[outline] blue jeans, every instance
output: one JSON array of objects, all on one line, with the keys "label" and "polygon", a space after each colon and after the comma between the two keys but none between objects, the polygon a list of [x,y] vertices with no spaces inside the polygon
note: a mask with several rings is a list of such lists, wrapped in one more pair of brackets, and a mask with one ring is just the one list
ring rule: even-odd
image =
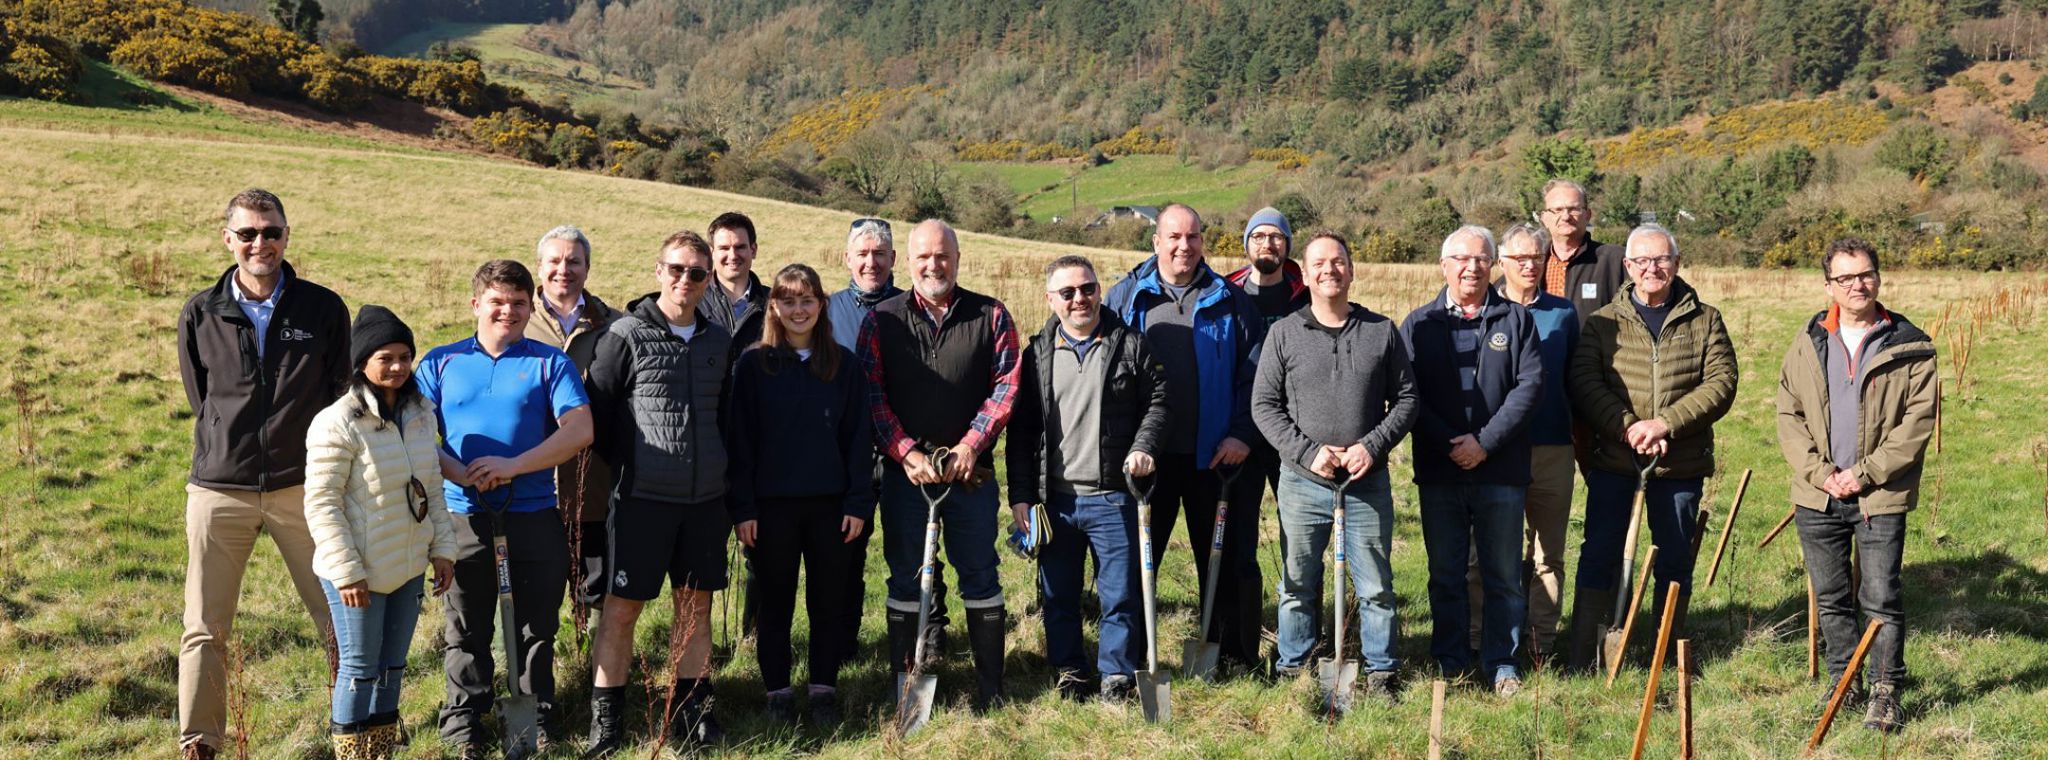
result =
[{"label": "blue jeans", "polygon": [[[957,573],[959,594],[965,608],[1000,607],[1004,603],[997,570],[999,558],[996,550],[998,491],[994,477],[989,479],[978,489],[969,491],[964,484],[955,484],[951,493],[940,503],[939,518],[944,556]],[[883,552],[890,571],[887,583],[889,603],[894,608],[915,611],[919,601],[919,574],[923,557],[928,503],[918,487],[908,481],[900,466],[888,466],[882,484],[880,516],[883,527]]]},{"label": "blue jeans", "polygon": [[1520,574],[1525,487],[1474,483],[1449,485],[1419,484],[1421,518],[1429,569],[1428,591],[1432,620],[1431,653],[1445,674],[1461,672],[1471,664],[1470,615],[1466,571],[1475,546],[1484,592],[1480,662],[1493,679],[1515,675],[1515,656],[1521,642],[1521,624],[1527,605]]},{"label": "blue jeans", "polygon": [[397,714],[403,673],[422,602],[424,576],[417,576],[389,594],[371,593],[368,607],[354,608],[343,604],[338,588],[325,578],[320,581],[332,615],[338,652],[338,668],[332,693],[331,721],[339,725],[362,723],[373,717]]},{"label": "blue jeans", "polygon": [[[1334,491],[1286,467],[1281,474],[1278,495],[1278,513],[1284,560],[1278,592],[1278,665],[1283,668],[1303,668],[1315,649],[1318,639],[1324,566],[1323,553],[1332,537]],[[1396,603],[1390,558],[1393,518],[1390,479],[1384,466],[1347,485],[1344,491],[1346,560],[1359,615],[1359,656],[1368,671],[1393,671],[1398,666],[1391,647],[1396,635]]]},{"label": "blue jeans", "polygon": [[[1645,590],[1645,598],[1654,600],[1653,611],[1662,610],[1663,590],[1671,582],[1680,583],[1682,600],[1689,597],[1694,558],[1692,548],[1704,480],[1698,478],[1686,479],[1653,478],[1648,481],[1644,507],[1653,544],[1658,548],[1654,571],[1655,587]],[[1576,579],[1577,587],[1600,590],[1619,589],[1619,571],[1636,485],[1636,477],[1589,468],[1584,474],[1588,491],[1584,541]]]},{"label": "blue jeans", "polygon": [[1048,661],[1061,671],[1087,672],[1081,611],[1086,557],[1092,552],[1096,558],[1095,589],[1101,610],[1096,667],[1099,674],[1133,674],[1143,653],[1134,649],[1143,646],[1139,617],[1142,613],[1138,569],[1133,560],[1137,538],[1135,504],[1131,496],[1120,491],[1088,496],[1047,492],[1050,538],[1039,552],[1039,584],[1046,632]]}]

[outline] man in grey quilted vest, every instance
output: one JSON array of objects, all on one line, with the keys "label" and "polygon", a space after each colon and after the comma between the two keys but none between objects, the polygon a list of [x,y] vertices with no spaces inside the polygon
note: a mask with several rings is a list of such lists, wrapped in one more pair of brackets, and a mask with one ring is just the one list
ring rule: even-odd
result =
[{"label": "man in grey quilted vest", "polygon": [[[731,335],[695,311],[711,276],[711,248],[701,236],[685,230],[670,236],[660,247],[654,273],[660,289],[634,300],[599,340],[590,371],[590,387],[597,425],[596,448],[618,470],[609,519],[608,589],[594,651],[593,725],[586,757],[602,757],[615,751],[625,742],[621,721],[632,656],[635,624],[646,603],[658,597],[665,579],[672,585],[675,611],[671,650],[680,652],[667,719],[674,739],[689,745],[715,744],[723,733],[710,713],[710,595],[727,584],[725,550],[732,523],[727,511],[726,452],[718,423],[728,386]],[[658,727],[664,716],[649,716]]]}]

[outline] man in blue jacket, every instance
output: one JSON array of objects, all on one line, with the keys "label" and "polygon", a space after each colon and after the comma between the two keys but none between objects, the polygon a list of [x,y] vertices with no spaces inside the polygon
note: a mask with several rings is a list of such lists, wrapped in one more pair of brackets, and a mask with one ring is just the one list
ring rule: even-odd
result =
[{"label": "man in blue jacket", "polygon": [[[1218,580],[1207,578],[1206,564],[1222,482],[1218,472],[1243,465],[1259,437],[1250,412],[1250,399],[1264,325],[1253,299],[1205,265],[1201,218],[1191,207],[1173,203],[1161,211],[1153,238],[1154,255],[1138,265],[1109,291],[1105,304],[1127,324],[1142,333],[1155,358],[1163,365],[1171,415],[1157,461],[1157,484],[1151,507],[1151,520],[1163,536],[1169,535],[1179,514],[1185,510],[1188,536],[1201,589]],[[1262,579],[1256,562],[1257,510],[1262,484],[1255,478],[1238,478],[1230,491],[1223,562],[1224,579],[1216,594],[1217,637],[1223,663],[1250,671],[1259,660]],[[1154,562],[1163,557],[1166,541],[1155,542]]]},{"label": "man in blue jacket", "polygon": [[[866,217],[852,220],[842,258],[850,274],[848,285],[828,297],[827,312],[835,340],[853,356],[858,356],[857,340],[860,327],[878,304],[904,291],[893,283],[893,267],[896,259],[891,224],[885,219]],[[841,617],[840,643],[842,661],[852,661],[858,654],[862,604],[866,597],[866,556],[876,523],[869,519],[846,549],[849,563],[844,576],[844,599],[855,600]],[[935,584],[933,620],[947,621],[943,580]],[[881,483],[886,456],[878,450],[874,453],[873,484]],[[869,498],[879,503],[879,485],[869,493]],[[943,579],[942,563],[936,576]]]},{"label": "man in blue jacket", "polygon": [[1440,265],[1447,285],[1437,298],[1410,312],[1401,329],[1413,362],[1421,404],[1411,444],[1430,574],[1428,586],[1432,620],[1431,653],[1447,678],[1472,666],[1465,570],[1475,543],[1485,591],[1480,663],[1497,693],[1509,697],[1521,688],[1515,660],[1526,602],[1519,575],[1524,492],[1531,481],[1528,421],[1542,392],[1543,370],[1535,321],[1522,305],[1505,300],[1490,284],[1497,246],[1487,228],[1467,225],[1450,234],[1441,246]]}]

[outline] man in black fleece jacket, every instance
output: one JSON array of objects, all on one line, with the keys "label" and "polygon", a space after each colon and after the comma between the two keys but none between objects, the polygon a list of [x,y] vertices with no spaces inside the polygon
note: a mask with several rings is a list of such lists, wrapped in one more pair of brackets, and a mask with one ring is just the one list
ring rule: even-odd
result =
[{"label": "man in black fleece jacket", "polygon": [[1440,265],[1447,285],[1438,298],[1415,309],[1402,324],[1402,336],[1415,362],[1421,405],[1412,442],[1430,576],[1428,587],[1432,613],[1431,653],[1447,678],[1472,666],[1466,568],[1475,542],[1485,593],[1480,660],[1496,692],[1508,697],[1521,688],[1515,661],[1527,599],[1519,577],[1524,493],[1531,479],[1528,425],[1543,385],[1540,341],[1533,318],[1524,307],[1500,296],[1490,285],[1497,246],[1487,228],[1467,225],[1450,234],[1441,246]]},{"label": "man in black fleece jacket", "polygon": [[1253,390],[1252,413],[1257,426],[1282,459],[1278,512],[1284,556],[1278,614],[1278,671],[1283,676],[1298,673],[1316,649],[1323,570],[1322,552],[1331,539],[1338,472],[1344,471],[1346,551],[1360,620],[1358,650],[1367,672],[1367,691],[1391,696],[1398,663],[1394,656],[1396,609],[1390,558],[1393,508],[1386,456],[1413,424],[1417,406],[1415,383],[1407,355],[1392,321],[1346,299],[1354,275],[1347,244],[1333,233],[1317,233],[1303,249],[1311,306],[1275,322],[1264,343]]}]

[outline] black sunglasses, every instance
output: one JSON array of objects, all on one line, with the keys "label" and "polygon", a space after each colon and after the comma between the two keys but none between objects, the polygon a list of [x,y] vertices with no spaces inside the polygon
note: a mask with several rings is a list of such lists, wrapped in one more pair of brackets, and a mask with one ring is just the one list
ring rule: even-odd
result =
[{"label": "black sunglasses", "polygon": [[273,241],[282,240],[287,228],[279,226],[267,226],[262,228],[250,227],[228,230],[241,241],[245,243],[254,242],[260,237]]},{"label": "black sunglasses", "polygon": [[1099,284],[1094,281],[1077,286],[1067,286],[1051,292],[1065,302],[1074,300],[1077,293],[1091,298],[1096,296],[1099,292]]},{"label": "black sunglasses", "polygon": [[703,267],[671,264],[664,264],[665,270],[669,277],[677,279],[685,279],[691,283],[702,283],[709,277],[710,271]]},{"label": "black sunglasses", "polygon": [[863,217],[852,220],[850,230],[858,229],[865,224],[870,224],[878,226],[885,231],[892,230],[889,222],[883,219],[871,217]]},{"label": "black sunglasses", "polygon": [[416,522],[423,522],[427,518],[429,502],[427,488],[415,477],[410,479],[407,492],[408,503]]}]

